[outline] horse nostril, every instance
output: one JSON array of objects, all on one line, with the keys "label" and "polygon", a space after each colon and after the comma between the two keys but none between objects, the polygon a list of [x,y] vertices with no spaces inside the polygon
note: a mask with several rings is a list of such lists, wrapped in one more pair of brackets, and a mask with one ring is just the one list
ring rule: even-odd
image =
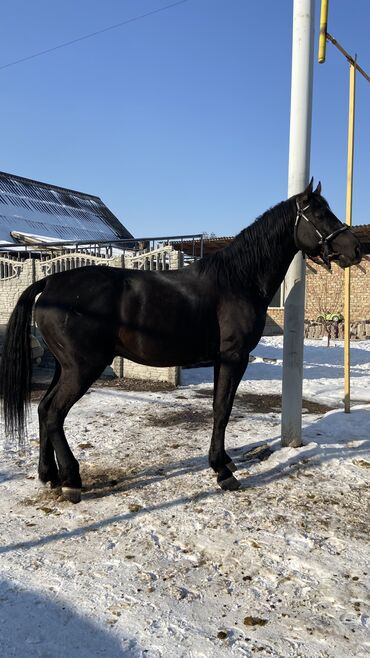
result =
[{"label": "horse nostril", "polygon": [[362,250],[361,250],[360,246],[356,246],[355,249],[355,254],[358,259],[361,259],[362,254]]}]

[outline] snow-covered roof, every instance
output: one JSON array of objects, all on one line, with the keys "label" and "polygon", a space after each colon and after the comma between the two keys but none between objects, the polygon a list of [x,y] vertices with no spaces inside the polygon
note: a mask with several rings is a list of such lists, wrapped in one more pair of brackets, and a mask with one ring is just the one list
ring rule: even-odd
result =
[{"label": "snow-covered roof", "polygon": [[47,238],[57,241],[107,241],[133,237],[131,233],[125,228],[99,197],[16,176],[11,174],[0,172],[0,242],[15,242],[11,233],[15,232]]}]

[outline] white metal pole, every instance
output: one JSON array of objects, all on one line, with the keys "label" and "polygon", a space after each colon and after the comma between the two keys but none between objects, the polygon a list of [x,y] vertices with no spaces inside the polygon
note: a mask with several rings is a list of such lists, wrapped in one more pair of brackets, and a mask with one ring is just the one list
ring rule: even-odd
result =
[{"label": "white metal pole", "polygon": [[[314,28],[314,0],[294,0],[293,14],[292,63],[290,129],[288,187],[288,196],[302,192],[309,182],[311,130],[313,70]],[[282,445],[296,447],[302,444],[301,435],[303,358],[305,288],[305,267],[301,252],[294,259],[287,273],[285,281],[284,343],[283,354],[282,419]]]}]

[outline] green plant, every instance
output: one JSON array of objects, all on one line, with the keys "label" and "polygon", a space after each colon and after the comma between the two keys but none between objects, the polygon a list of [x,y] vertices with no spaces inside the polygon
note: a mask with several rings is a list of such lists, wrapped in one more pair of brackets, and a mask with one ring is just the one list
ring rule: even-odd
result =
[{"label": "green plant", "polygon": [[316,320],[319,322],[340,322],[344,320],[344,317],[342,313],[338,312],[333,312],[335,313],[320,313]]}]

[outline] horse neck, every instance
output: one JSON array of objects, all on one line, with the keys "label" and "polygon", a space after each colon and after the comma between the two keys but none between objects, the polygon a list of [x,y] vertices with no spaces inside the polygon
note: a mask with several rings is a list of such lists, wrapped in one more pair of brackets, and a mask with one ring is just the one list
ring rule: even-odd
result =
[{"label": "horse neck", "polygon": [[278,289],[283,280],[291,262],[297,251],[294,240],[294,225],[296,214],[296,208],[294,200],[288,199],[265,213],[239,235],[231,246],[231,250],[239,251],[244,280],[249,286],[251,281],[259,294],[268,304]]}]

